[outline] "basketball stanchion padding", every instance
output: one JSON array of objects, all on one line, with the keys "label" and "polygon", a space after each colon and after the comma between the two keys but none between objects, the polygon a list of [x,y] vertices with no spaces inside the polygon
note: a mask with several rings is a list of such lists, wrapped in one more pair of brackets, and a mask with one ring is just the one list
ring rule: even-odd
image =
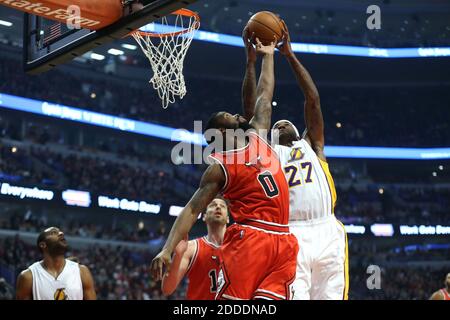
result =
[{"label": "basketball stanchion padding", "polygon": [[131,33],[150,62],[153,74],[150,82],[162,101],[162,105],[164,109],[170,104],[174,103],[176,97],[183,98],[186,93],[186,87],[183,72],[184,59],[196,32],[200,26],[200,19],[197,13],[187,9],[180,9],[172,13],[175,19],[175,23],[170,23],[167,17],[161,18],[161,23],[160,28],[162,32],[158,32],[143,30],[137,30]]}]

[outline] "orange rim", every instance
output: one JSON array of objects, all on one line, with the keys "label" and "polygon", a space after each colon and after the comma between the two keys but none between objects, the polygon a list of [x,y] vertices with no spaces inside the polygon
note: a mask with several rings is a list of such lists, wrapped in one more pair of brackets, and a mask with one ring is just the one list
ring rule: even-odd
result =
[{"label": "orange rim", "polygon": [[[131,35],[135,33],[137,33],[143,36],[156,37],[161,37],[159,38],[170,36],[174,36],[186,33],[190,31],[192,27],[189,27],[183,30],[171,33],[155,33],[146,31],[136,30],[130,33],[129,35]],[[198,29],[200,22],[200,18],[198,14],[188,9],[183,8],[170,13],[173,15],[179,15],[189,17],[194,17],[195,20],[194,25],[194,29]]]}]

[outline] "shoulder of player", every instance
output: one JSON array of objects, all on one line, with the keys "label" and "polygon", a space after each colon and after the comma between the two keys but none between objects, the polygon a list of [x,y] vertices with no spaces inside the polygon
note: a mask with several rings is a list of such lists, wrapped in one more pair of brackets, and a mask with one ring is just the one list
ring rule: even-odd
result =
[{"label": "shoulder of player", "polygon": [[198,244],[197,240],[199,239],[195,239],[187,241],[187,246],[186,250],[181,253],[180,251],[176,251],[176,254],[181,254],[183,260],[186,260],[190,262],[195,256],[197,254],[198,248]]},{"label": "shoulder of player", "polygon": [[307,134],[299,141],[305,141],[305,143],[309,145],[309,146],[317,156],[319,159],[325,162],[327,162],[324,152],[324,146],[322,145],[314,144],[308,135]]},{"label": "shoulder of player", "polygon": [[78,264],[80,271],[81,272],[90,272],[89,268],[85,265],[81,264]]},{"label": "shoulder of player", "polygon": [[79,263],[80,275],[83,282],[85,281],[89,281],[89,279],[92,279],[92,275],[90,270],[86,265],[80,264]]},{"label": "shoulder of player", "polygon": [[33,278],[31,270],[29,268],[25,270],[24,270],[18,275],[16,283],[16,299],[19,300],[29,300],[33,299],[32,286],[33,288]]},{"label": "shoulder of player", "polygon": [[33,277],[32,272],[30,268],[28,268],[20,272],[18,276],[18,280],[25,281],[25,282],[32,281]]},{"label": "shoulder of player", "polygon": [[283,150],[289,150],[293,148],[288,146],[277,144],[276,143],[273,147],[273,149],[277,152],[279,152]]},{"label": "shoulder of player", "polygon": [[186,273],[188,275],[196,262],[199,251],[200,246],[199,245],[200,240],[201,242],[201,238],[197,238],[197,239],[190,240],[188,243],[188,249],[183,258],[185,258],[189,261],[187,266]]},{"label": "shoulder of player", "polygon": [[209,165],[206,169],[203,175],[202,180],[206,181],[215,180],[213,181],[222,180],[224,174],[222,169],[222,165],[220,161],[216,158],[213,158],[215,161],[209,164]]},{"label": "shoulder of player", "polygon": [[200,182],[200,188],[207,190],[211,189],[212,190],[218,188],[219,190],[224,188],[227,182],[227,172],[224,164],[217,158],[212,158],[216,160],[216,161],[210,164],[204,172]]},{"label": "shoulder of player", "polygon": [[430,298],[430,300],[444,300],[445,298],[442,292],[442,290],[437,290],[439,291],[434,292]]},{"label": "shoulder of player", "polygon": [[190,260],[195,254],[197,250],[198,252],[198,242],[199,242],[201,238],[196,238],[198,239],[195,239],[188,241],[188,247],[186,253],[187,256]]}]

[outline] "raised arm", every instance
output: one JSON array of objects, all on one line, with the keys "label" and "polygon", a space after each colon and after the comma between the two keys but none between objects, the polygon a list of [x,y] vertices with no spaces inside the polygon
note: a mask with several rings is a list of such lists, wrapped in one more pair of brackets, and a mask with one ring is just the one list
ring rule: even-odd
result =
[{"label": "raised arm", "polygon": [[307,133],[306,138],[320,159],[326,160],[323,152],[324,146],[324,123],[321,109],[319,93],[309,73],[297,58],[292,50],[289,33],[286,25],[283,20],[285,30],[282,43],[278,48],[281,53],[286,57],[296,77],[298,83],[305,97],[304,111]]},{"label": "raised arm", "polygon": [[250,121],[254,115],[255,106],[256,100],[256,73],[255,66],[257,58],[256,50],[252,42],[253,42],[254,34],[250,35],[249,32],[248,27],[245,27],[243,31],[243,41],[245,46],[246,54],[246,69],[242,87],[242,98],[243,114],[247,121]]},{"label": "raised arm", "polygon": [[256,100],[254,117],[250,120],[250,125],[258,131],[262,129],[269,130],[270,128],[272,112],[272,101],[275,83],[274,70],[274,51],[276,43],[276,40],[268,46],[265,46],[256,38],[257,43],[256,48],[257,53],[263,56],[260,76],[256,92],[257,99]]},{"label": "raised arm", "polygon": [[163,294],[167,296],[172,294],[176,289],[183,278],[186,274],[190,263],[196,249],[196,242],[194,239],[193,241],[181,240],[177,247],[176,247],[172,263],[170,267],[170,273],[166,272],[162,280],[161,286]]},{"label": "raised arm", "polygon": [[199,187],[185,207],[177,218],[170,232],[167,240],[162,250],[153,260],[151,266],[151,271],[153,278],[157,281],[162,279],[163,271],[163,266],[170,274],[171,256],[179,242],[186,237],[194,224],[197,220],[199,214],[201,213],[220,191],[224,185],[225,181],[225,176],[219,164],[216,163],[209,166],[203,175]]}]

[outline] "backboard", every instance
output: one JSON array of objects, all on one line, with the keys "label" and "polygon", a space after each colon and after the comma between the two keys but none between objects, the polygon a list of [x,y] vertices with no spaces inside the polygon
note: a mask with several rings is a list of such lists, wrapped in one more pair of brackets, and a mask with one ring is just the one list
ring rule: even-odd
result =
[{"label": "backboard", "polygon": [[24,35],[23,39],[24,43],[24,68],[27,73],[32,74],[42,73],[82,55],[96,47],[106,44],[115,40],[123,38],[131,32],[139,28],[163,17],[180,8],[185,8],[198,0],[155,0],[146,2],[149,3],[142,9],[122,18],[116,22],[108,26],[96,31],[85,29],[70,29],[64,24],[26,13],[24,15]]}]

